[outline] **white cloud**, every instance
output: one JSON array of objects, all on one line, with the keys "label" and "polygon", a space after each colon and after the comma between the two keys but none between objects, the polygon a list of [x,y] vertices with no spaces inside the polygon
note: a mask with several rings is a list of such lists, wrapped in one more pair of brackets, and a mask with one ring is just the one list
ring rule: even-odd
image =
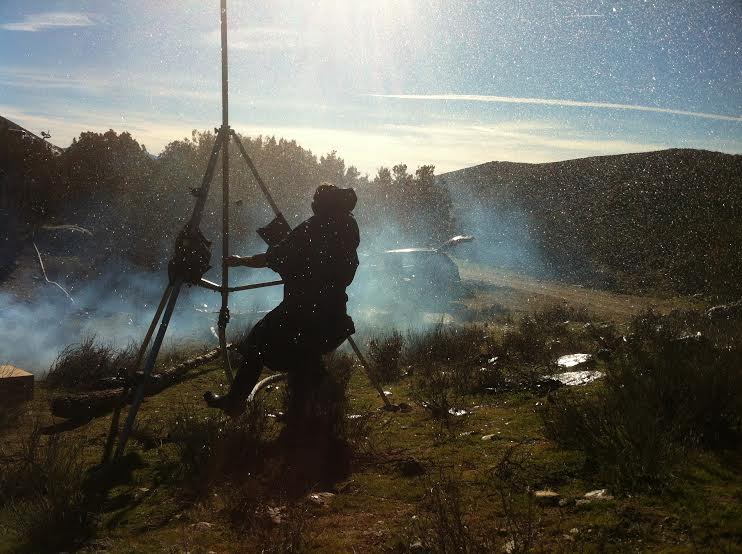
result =
[{"label": "white cloud", "polygon": [[[229,31],[228,37],[230,50],[256,51],[279,50],[287,50],[296,48],[299,36],[298,32],[292,29],[277,27],[253,27],[251,28],[239,28]],[[206,33],[204,41],[211,45],[219,45],[221,38],[219,29]]]},{"label": "white cloud", "polygon": [[25,16],[22,21],[14,22],[9,22],[0,24],[0,29],[9,31],[36,32],[47,29],[77,27],[84,27],[96,25],[94,21],[89,14],[81,12],[43,12],[45,13],[30,14]]},{"label": "white cloud", "polygon": [[703,118],[717,120],[742,122],[742,117],[655,107],[638,105],[598,102],[592,102],[562,99],[523,98],[518,97],[483,95],[435,94],[372,94],[372,97],[409,100],[452,101],[484,102],[495,103],[542,105],[564,107],[583,107],[603,109],[631,110],[636,111],[660,113]]},{"label": "white cloud", "polygon": [[142,74],[109,74],[97,73],[95,77],[77,73],[59,73],[57,68],[46,70],[32,70],[11,66],[0,66],[0,85],[17,88],[42,90],[61,89],[89,96],[110,96],[115,94],[136,95],[144,97],[162,97],[209,101],[219,101],[222,95],[217,88],[210,90],[193,89],[193,82],[184,79],[175,80],[170,76],[153,81],[152,75]]}]

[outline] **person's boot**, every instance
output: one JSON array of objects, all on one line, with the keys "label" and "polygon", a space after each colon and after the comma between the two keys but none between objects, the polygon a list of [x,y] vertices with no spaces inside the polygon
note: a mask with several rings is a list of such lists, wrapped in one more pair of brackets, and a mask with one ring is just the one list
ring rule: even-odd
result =
[{"label": "person's boot", "polygon": [[232,418],[238,417],[244,413],[246,408],[245,400],[229,394],[222,395],[218,395],[210,391],[204,393],[203,397],[209,407],[219,409]]}]

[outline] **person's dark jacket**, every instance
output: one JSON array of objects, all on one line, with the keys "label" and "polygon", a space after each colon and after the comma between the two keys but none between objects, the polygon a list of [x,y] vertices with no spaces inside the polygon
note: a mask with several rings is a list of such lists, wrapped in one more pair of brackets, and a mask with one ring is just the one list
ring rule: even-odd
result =
[{"label": "person's dark jacket", "polygon": [[267,249],[267,266],[278,273],[284,281],[284,294],[283,309],[309,326],[315,325],[322,329],[321,334],[327,337],[342,334],[346,337],[354,331],[352,321],[346,313],[347,296],[345,290],[352,283],[359,262],[356,251],[359,244],[359,229],[351,212],[338,212],[316,214],[295,228],[283,241]]}]

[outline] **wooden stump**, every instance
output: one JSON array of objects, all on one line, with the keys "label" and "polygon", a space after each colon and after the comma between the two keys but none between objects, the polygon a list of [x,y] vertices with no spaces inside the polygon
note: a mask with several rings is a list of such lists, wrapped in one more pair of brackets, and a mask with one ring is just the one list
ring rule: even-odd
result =
[{"label": "wooden stump", "polygon": [[0,368],[0,403],[7,404],[17,404],[29,401],[33,399],[34,385],[34,375],[26,371],[10,365],[2,365]]}]

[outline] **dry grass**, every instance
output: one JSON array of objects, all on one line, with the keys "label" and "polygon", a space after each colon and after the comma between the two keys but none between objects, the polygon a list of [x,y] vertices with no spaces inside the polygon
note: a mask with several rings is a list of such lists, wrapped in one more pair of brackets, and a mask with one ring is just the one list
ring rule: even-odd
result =
[{"label": "dry grass", "polygon": [[85,490],[85,471],[81,451],[82,445],[77,441],[71,441],[59,435],[43,437],[39,426],[35,426],[23,443],[20,459],[4,460],[0,473],[0,504],[10,513],[11,533],[21,538],[32,552],[55,552],[70,549],[90,536],[93,523],[93,510]]},{"label": "dry grass", "polygon": [[50,368],[45,380],[49,386],[57,388],[87,390],[95,387],[99,379],[114,377],[121,374],[134,363],[137,351],[136,345],[131,344],[122,350],[117,350],[112,345],[96,343],[96,336],[90,336],[82,339],[80,343],[67,346],[58,356]]}]

